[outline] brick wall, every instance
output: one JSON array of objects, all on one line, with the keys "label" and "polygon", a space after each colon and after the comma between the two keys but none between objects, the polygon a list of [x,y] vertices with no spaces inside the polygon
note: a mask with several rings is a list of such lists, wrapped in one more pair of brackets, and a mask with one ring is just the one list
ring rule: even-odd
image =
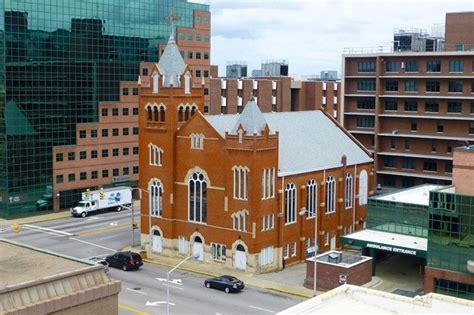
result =
[{"label": "brick wall", "polygon": [[[329,290],[339,286],[339,275],[343,274],[347,275],[347,284],[351,284],[360,286],[372,281],[372,259],[369,259],[350,268],[347,268],[331,264],[318,262],[317,265],[317,286],[318,290]],[[307,259],[306,264],[306,278],[304,284],[305,287],[309,288],[313,288],[314,282],[314,268],[313,261]]]},{"label": "brick wall", "polygon": [[425,268],[424,287],[424,294],[435,291],[435,279],[441,279],[453,281],[463,283],[474,285],[474,275],[470,275],[463,273],[455,272],[427,267]]},{"label": "brick wall", "polygon": [[474,195],[474,188],[472,184],[474,181],[474,151],[470,150],[457,149],[454,151],[453,170],[453,183],[456,188],[456,192],[460,194],[470,195]]}]

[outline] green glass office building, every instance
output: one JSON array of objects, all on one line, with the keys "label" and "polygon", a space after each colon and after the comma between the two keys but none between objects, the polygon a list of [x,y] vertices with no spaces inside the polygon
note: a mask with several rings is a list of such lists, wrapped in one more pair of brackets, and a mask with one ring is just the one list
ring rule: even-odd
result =
[{"label": "green glass office building", "polygon": [[176,23],[177,27],[193,27],[193,10],[209,11],[209,6],[177,0],[0,0],[1,13],[0,22],[0,115],[0,217],[11,217],[35,212],[35,203],[42,195],[51,193],[52,181],[52,146],[75,144],[76,123],[98,122],[98,102],[119,100],[119,81],[133,81],[137,79],[140,62],[158,61],[158,45],[166,43],[169,33],[169,23],[166,18],[172,7],[180,18]]},{"label": "green glass office building", "polygon": [[455,188],[453,186],[430,193],[429,235],[428,242],[427,278],[424,282],[433,282],[435,292],[450,295],[467,299],[474,300],[474,275],[467,269],[468,261],[474,261],[474,196],[463,195],[455,193]]}]

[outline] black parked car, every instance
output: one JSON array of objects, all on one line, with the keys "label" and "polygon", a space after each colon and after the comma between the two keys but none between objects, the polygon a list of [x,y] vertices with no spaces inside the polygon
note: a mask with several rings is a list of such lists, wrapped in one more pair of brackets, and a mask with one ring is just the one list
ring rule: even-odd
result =
[{"label": "black parked car", "polygon": [[204,284],[208,288],[213,288],[225,291],[227,293],[232,292],[236,292],[241,291],[245,287],[243,282],[236,278],[232,276],[226,275],[218,277],[206,279]]},{"label": "black parked car", "polygon": [[139,267],[143,265],[142,259],[140,255],[136,253],[130,251],[128,252],[118,252],[112,255],[106,257],[106,262],[112,267],[120,268],[125,271],[135,269],[139,269]]}]

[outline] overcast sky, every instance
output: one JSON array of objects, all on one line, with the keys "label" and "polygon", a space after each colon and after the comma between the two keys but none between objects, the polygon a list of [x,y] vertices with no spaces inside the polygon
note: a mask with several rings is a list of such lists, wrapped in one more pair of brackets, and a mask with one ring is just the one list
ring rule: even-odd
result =
[{"label": "overcast sky", "polygon": [[221,75],[225,74],[226,61],[247,61],[249,70],[259,69],[262,60],[279,59],[289,60],[290,74],[318,74],[323,70],[337,70],[340,74],[341,64],[341,53],[345,47],[357,47],[390,46],[393,39],[393,29],[401,27],[414,27],[430,30],[434,24],[445,24],[445,12],[474,11],[474,0],[309,0],[200,0],[195,2],[210,3],[212,15],[212,40],[211,63],[219,65]]}]

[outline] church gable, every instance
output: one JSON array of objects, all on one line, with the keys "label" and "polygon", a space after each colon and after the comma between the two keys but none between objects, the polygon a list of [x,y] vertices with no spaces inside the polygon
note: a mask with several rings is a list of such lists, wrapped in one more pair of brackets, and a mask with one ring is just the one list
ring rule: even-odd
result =
[{"label": "church gable", "polygon": [[222,140],[224,139],[221,136],[205,118],[200,112],[198,112],[192,116],[190,120],[181,127],[177,133],[177,137],[188,137],[192,134],[201,134],[208,138],[212,138]]}]

